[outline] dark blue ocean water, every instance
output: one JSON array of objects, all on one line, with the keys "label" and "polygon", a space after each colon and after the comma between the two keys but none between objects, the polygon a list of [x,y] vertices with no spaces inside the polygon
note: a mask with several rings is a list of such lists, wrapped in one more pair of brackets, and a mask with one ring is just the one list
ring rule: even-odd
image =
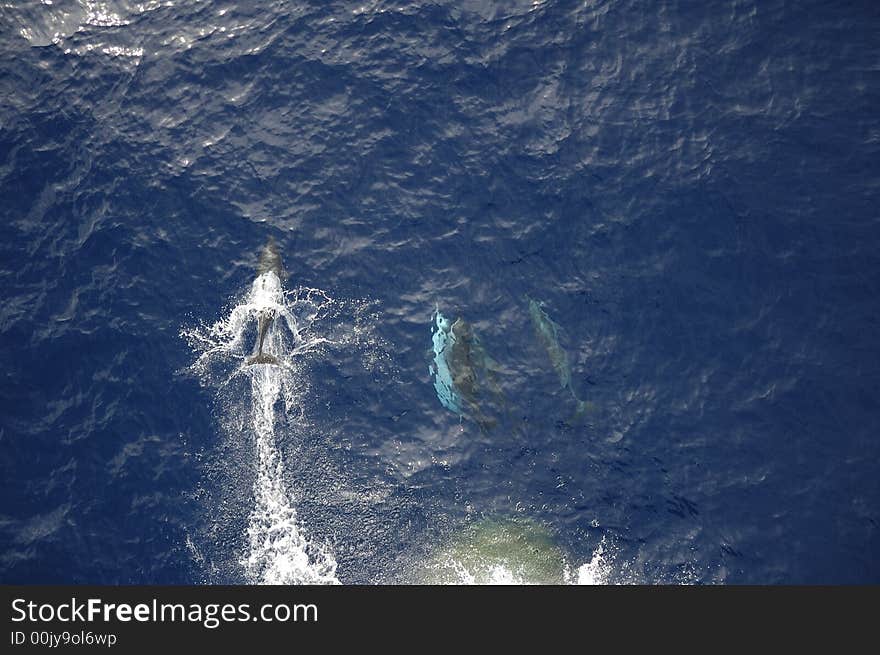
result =
[{"label": "dark blue ocean water", "polygon": [[[280,421],[277,432],[287,488],[303,531],[332,550],[342,583],[404,582],[443,540],[487,516],[522,516],[547,526],[574,569],[605,551],[601,582],[790,583],[880,583],[880,347],[877,342],[880,309],[880,12],[875,2],[536,2],[362,3],[19,0],[0,7],[0,582],[165,583],[246,582],[240,560],[254,480],[253,440],[229,424],[250,403],[245,386],[230,387],[223,399],[186,369],[196,356],[180,330],[224,317],[253,281],[259,250],[271,235],[280,246],[289,286],[313,287],[365,314],[362,340],[311,363],[300,421]],[[508,418],[489,430],[442,407],[429,377],[432,313],[438,306],[445,316],[467,318],[499,367]],[[573,404],[530,324],[528,295],[558,324],[576,395],[595,404],[587,421],[571,420]]]}]

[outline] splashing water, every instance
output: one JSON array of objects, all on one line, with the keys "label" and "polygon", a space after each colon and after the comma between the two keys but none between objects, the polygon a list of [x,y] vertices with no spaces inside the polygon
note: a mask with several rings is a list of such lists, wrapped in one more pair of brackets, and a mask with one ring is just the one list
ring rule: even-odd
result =
[{"label": "splashing water", "polygon": [[581,565],[573,573],[564,555],[554,562],[559,568],[558,577],[536,576],[534,571],[528,571],[504,558],[471,561],[466,557],[463,561],[447,556],[437,568],[445,570],[445,578],[441,581],[446,584],[479,585],[524,585],[547,584],[590,585],[605,585],[614,584],[612,566],[605,548],[604,538],[593,553],[590,561]]},{"label": "splashing water", "polygon": [[605,539],[603,538],[601,542],[595,550],[592,555],[591,561],[581,565],[577,570],[577,575],[573,578],[567,576],[570,583],[581,585],[605,585],[610,583],[612,571],[610,562],[608,561],[605,546]]},{"label": "splashing water", "polygon": [[615,548],[607,546],[605,536],[592,552],[590,560],[572,571],[568,554],[557,544],[551,531],[539,522],[521,517],[492,517],[467,525],[438,550],[434,557],[423,564],[424,569],[415,573],[415,581],[420,583],[464,585],[602,585],[625,583],[629,580],[619,577],[614,561]]},{"label": "splashing water", "polygon": [[284,488],[282,457],[276,446],[275,431],[275,405],[280,395],[282,377],[275,366],[259,365],[251,373],[253,404],[253,421],[258,457],[257,479],[255,483],[255,507],[247,530],[249,542],[248,555],[242,561],[250,581],[267,584],[309,584],[338,583],[336,576],[336,562],[329,549],[309,541],[298,524],[296,511],[290,502]]},{"label": "splashing water", "polygon": [[603,541],[593,553],[591,560],[577,568],[575,572],[570,571],[567,559],[563,555],[558,561],[560,579],[551,579],[533,575],[533,572],[524,571],[505,559],[480,561],[462,561],[448,556],[437,565],[435,570],[444,570],[443,584],[479,585],[524,585],[547,584],[590,585],[604,585],[613,584],[611,563],[607,558]]},{"label": "splashing water", "polygon": [[[301,412],[302,400],[308,389],[307,356],[321,351],[331,341],[315,333],[314,323],[325,316],[332,301],[323,291],[312,289],[284,290],[277,274],[269,270],[256,278],[248,294],[227,316],[212,325],[183,330],[181,334],[200,355],[190,368],[205,384],[219,387],[218,396],[226,392],[226,405],[232,415],[240,408],[240,400],[227,390],[232,381],[245,377],[249,379],[252,405],[249,420],[241,421],[241,427],[252,434],[256,448],[256,478],[254,484],[254,505],[246,532],[246,551],[240,560],[248,582],[258,584],[338,584],[335,559],[329,547],[311,540],[299,520],[286,488],[283,459],[276,441],[276,408],[283,400],[283,411],[289,416]],[[246,365],[256,323],[266,311],[275,316],[266,333],[263,350],[277,359],[278,365],[261,364]]]}]

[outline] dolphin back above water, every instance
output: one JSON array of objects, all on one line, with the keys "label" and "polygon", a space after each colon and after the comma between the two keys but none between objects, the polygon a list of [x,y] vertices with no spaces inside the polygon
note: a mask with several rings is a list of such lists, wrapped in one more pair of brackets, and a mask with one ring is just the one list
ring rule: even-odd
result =
[{"label": "dolphin back above water", "polygon": [[259,274],[274,273],[278,278],[279,282],[282,280],[283,274],[280,252],[274,237],[270,237],[263,249],[260,256],[257,269]]},{"label": "dolphin back above water", "polygon": [[[253,286],[258,290],[264,292],[268,295],[276,295],[281,293],[282,264],[279,250],[274,238],[270,237],[259,258],[258,269],[259,275]],[[270,364],[279,365],[279,361],[275,356],[263,352],[266,337],[277,315],[276,309],[270,307],[258,310],[258,339],[252,356],[245,361],[246,365],[263,364]]]},{"label": "dolphin back above water", "polygon": [[271,309],[260,310],[258,318],[258,341],[255,354],[246,361],[246,365],[261,364],[279,364],[278,360],[275,356],[263,352],[263,348],[266,335],[275,317],[275,311]]}]

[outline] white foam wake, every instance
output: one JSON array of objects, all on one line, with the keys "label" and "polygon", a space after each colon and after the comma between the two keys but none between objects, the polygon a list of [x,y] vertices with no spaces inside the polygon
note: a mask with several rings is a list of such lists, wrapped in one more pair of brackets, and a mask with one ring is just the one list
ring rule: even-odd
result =
[{"label": "white foam wake", "polygon": [[298,522],[296,512],[284,488],[282,457],[276,446],[275,431],[275,405],[281,393],[281,376],[276,366],[259,365],[250,373],[253,402],[253,424],[257,453],[257,478],[254,485],[255,505],[247,530],[248,540],[247,556],[241,560],[250,582],[266,584],[330,584],[339,582],[336,576],[336,561],[327,547],[316,544],[307,538]]},{"label": "white foam wake", "polygon": [[[257,276],[247,296],[231,310],[229,315],[213,324],[183,330],[182,334],[200,355],[190,369],[199,375],[204,383],[218,387],[221,396],[234,380],[249,378],[251,408],[242,416],[241,396],[226,391],[227,430],[239,429],[254,439],[256,453],[253,509],[247,525],[245,551],[240,559],[247,581],[254,584],[339,584],[336,574],[337,563],[329,547],[310,539],[299,518],[286,488],[284,462],[276,440],[277,413],[282,412],[295,420],[308,386],[305,356],[318,351],[328,341],[310,329],[331,302],[325,293],[312,289],[300,289],[286,293],[274,271]],[[271,310],[275,317],[266,335],[262,351],[277,358],[279,365],[261,364],[247,365],[246,360],[252,355],[259,315]]]}]

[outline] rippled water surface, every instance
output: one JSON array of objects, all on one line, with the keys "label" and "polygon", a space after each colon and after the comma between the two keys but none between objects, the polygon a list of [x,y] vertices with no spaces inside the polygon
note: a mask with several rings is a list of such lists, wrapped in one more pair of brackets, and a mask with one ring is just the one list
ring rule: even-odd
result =
[{"label": "rippled water surface", "polygon": [[[338,582],[880,583],[879,301],[880,15],[876,3],[778,2],[507,2],[389,3],[5,0],[0,12],[0,581],[97,583]],[[285,366],[248,366],[262,310],[277,312],[267,346]],[[258,291],[260,251],[272,236],[285,269],[267,294]],[[438,316],[459,336],[445,351]],[[447,364],[452,396],[437,381]]]}]

